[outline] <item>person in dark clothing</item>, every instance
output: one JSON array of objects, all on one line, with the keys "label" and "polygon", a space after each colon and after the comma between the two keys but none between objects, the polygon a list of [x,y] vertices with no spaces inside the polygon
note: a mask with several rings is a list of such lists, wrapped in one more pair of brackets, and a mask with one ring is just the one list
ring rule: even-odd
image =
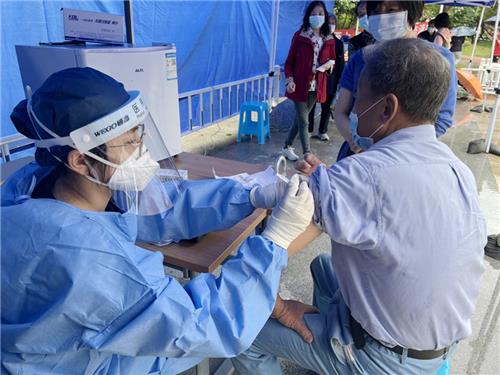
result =
[{"label": "person in dark clothing", "polygon": [[451,31],[450,31],[452,27],[451,22],[449,16],[446,12],[444,12],[437,15],[435,19],[435,24],[437,31],[434,41],[435,44],[442,46],[447,49],[449,49],[451,45]]},{"label": "person in dark clothing", "polygon": [[[325,102],[321,104],[321,115],[318,134],[315,136],[324,141],[328,141],[329,137],[327,133],[329,120],[331,115],[331,105],[336,93],[338,84],[344,68],[344,53],[343,42],[335,36],[336,18],[334,14],[329,14],[329,22],[332,35],[335,40],[335,65],[332,73],[327,76],[327,98]],[[316,103],[309,114],[309,123],[308,130],[310,134],[314,132],[314,119]]]},{"label": "person in dark clothing", "polygon": [[367,12],[366,1],[359,1],[356,6],[355,10],[356,14],[359,20],[359,25],[363,30],[362,32],[349,39],[349,59],[357,51],[368,45],[374,44],[375,40],[372,35],[368,31],[368,19]]},{"label": "person in dark clothing", "polygon": [[435,26],[435,21],[433,20],[429,20],[427,30],[424,31],[418,34],[418,38],[426,40],[432,43],[433,43],[436,36],[436,32],[437,30]]},{"label": "person in dark clothing", "polygon": [[455,59],[455,65],[457,65],[461,57],[463,44],[465,41],[465,36],[452,36],[451,39],[451,46],[450,50],[453,54]]}]

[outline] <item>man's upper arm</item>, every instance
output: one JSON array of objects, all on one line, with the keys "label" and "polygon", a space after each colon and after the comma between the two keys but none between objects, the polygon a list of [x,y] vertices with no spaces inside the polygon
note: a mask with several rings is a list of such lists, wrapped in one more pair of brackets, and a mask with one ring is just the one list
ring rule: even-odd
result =
[{"label": "man's upper arm", "polygon": [[336,242],[363,250],[369,250],[377,247],[381,237],[380,212],[380,207],[375,190],[375,185],[371,175],[365,167],[354,156],[333,165],[331,168],[327,168],[322,164],[311,177],[310,184],[315,201],[315,214],[314,219],[331,238]]}]

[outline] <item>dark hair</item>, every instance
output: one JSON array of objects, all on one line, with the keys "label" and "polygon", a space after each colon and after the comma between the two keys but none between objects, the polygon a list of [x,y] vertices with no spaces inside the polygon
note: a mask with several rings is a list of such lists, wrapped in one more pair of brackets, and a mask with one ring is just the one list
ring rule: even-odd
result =
[{"label": "dark hair", "polygon": [[[422,17],[424,5],[424,2],[421,0],[417,0],[413,1],[397,1],[398,5],[404,10],[408,12],[408,24],[413,28],[418,20]],[[381,4],[385,1],[367,1],[367,15],[370,16],[377,8]]]},{"label": "dark hair", "polygon": [[366,5],[367,2],[365,1],[358,1],[356,4],[354,11],[355,11],[355,14],[358,18],[358,13],[359,7],[363,6],[361,5]]},{"label": "dark hair", "polygon": [[438,14],[435,19],[435,24],[436,28],[443,28],[443,27],[447,28],[451,28],[451,24],[449,16],[446,12],[445,12]]},{"label": "dark hair", "polygon": [[317,6],[321,6],[323,8],[325,16],[325,21],[321,27],[320,29],[320,33],[324,36],[330,35],[330,31],[328,19],[328,12],[325,5],[323,1],[312,1],[307,8],[304,14],[303,21],[301,28],[302,32],[306,30],[310,27],[309,18],[311,14],[313,9]]}]

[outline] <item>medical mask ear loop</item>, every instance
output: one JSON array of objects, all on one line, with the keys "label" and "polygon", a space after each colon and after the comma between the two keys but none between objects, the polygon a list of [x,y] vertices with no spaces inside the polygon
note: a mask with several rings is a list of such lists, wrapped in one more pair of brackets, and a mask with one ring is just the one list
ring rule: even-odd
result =
[{"label": "medical mask ear loop", "polygon": [[[386,96],[384,96],[381,98],[366,109],[365,109],[361,114],[357,115],[358,121],[359,119],[359,118],[365,114],[370,110],[381,102]],[[385,124],[386,123],[382,123],[378,128],[373,131],[371,135],[368,136],[368,138],[372,138]],[[359,136],[359,133],[358,134]]]},{"label": "medical mask ear loop", "polygon": [[98,180],[98,178],[91,175],[93,174],[97,176],[100,174],[98,172],[97,174],[97,169],[92,166],[85,158],[84,161],[87,166],[88,167],[91,174],[90,176],[83,176],[87,179],[92,182],[105,187],[109,189],[109,188],[106,183],[103,182]]},{"label": "medical mask ear loop", "polygon": [[[50,135],[55,138],[61,139],[70,138],[68,137],[62,137],[57,134],[46,127],[38,118],[34,112],[32,108],[31,102],[31,98],[29,98],[27,104],[27,110],[30,120],[34,126],[34,129],[39,139],[43,140],[35,125],[35,123],[43,129]],[[102,158],[89,152],[84,152],[84,154],[92,158],[102,162],[106,164],[116,168],[118,166],[106,161]],[[66,167],[71,170],[71,167],[67,163],[51,152],[50,147],[47,147],[47,149],[51,155],[53,157]],[[106,184],[100,181],[92,176],[83,176],[93,182],[99,185],[104,186],[109,188]],[[87,167],[89,167],[90,171],[95,173],[95,169],[85,160]],[[68,144],[64,144],[70,147],[72,146]]]},{"label": "medical mask ear loop", "polygon": [[385,124],[386,123],[382,123],[376,130],[375,128],[375,132],[374,130],[371,135],[367,136],[370,138],[372,138]]}]

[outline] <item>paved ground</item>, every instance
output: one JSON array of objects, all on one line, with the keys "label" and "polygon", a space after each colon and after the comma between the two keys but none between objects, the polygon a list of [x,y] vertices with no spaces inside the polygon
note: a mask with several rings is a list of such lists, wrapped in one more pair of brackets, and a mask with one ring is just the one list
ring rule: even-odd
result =
[{"label": "paved ground", "polygon": [[[500,374],[500,326],[499,322],[500,310],[500,262],[485,257],[486,271],[482,279],[481,291],[472,321],[473,335],[459,345],[451,360],[451,374]],[[465,152],[469,141],[484,137],[489,117],[488,113],[474,114],[468,110],[479,103],[473,102],[460,102],[457,109],[456,118],[457,125],[448,131],[442,139],[472,170],[476,178],[482,209],[488,221],[488,233],[500,233],[500,157],[484,154],[470,155]],[[294,115],[294,109],[289,101],[284,101],[271,112],[272,139],[264,145],[258,145],[255,139],[244,139],[241,144],[236,144],[237,117],[198,132],[183,137],[183,149],[229,159],[262,164],[272,164],[276,159]],[[310,303],[312,296],[312,280],[309,274],[309,263],[318,253],[331,251],[327,235],[322,235],[303,251],[291,259],[282,279],[281,291],[282,297],[298,299]],[[328,132],[331,139],[328,143],[312,139],[312,150],[327,164],[334,162],[341,143],[341,138],[332,122]],[[312,373],[288,362],[283,362],[284,373],[290,375],[303,375]],[[500,124],[497,124],[497,129],[493,142],[500,146]],[[300,152],[300,145],[298,139],[295,144]],[[290,172],[294,165],[289,165]]]}]

